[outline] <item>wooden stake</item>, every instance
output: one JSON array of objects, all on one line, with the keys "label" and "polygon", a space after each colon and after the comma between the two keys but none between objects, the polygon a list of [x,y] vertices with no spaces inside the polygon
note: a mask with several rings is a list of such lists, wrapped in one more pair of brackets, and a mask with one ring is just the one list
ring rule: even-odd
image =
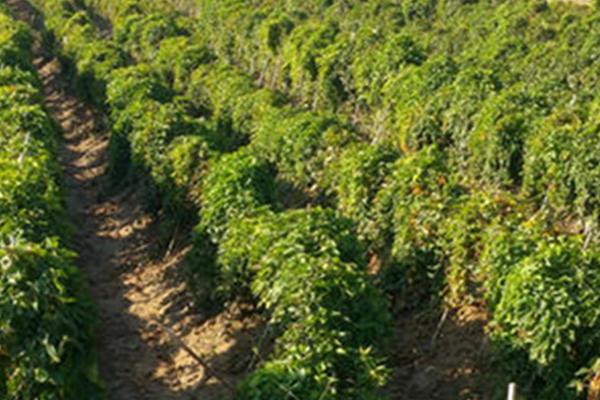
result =
[{"label": "wooden stake", "polygon": [[508,400],[517,400],[517,387],[515,383],[510,383],[508,387]]}]

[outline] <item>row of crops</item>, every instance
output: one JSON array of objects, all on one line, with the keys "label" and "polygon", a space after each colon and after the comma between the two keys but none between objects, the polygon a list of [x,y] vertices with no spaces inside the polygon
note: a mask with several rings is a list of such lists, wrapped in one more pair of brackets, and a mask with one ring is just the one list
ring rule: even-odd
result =
[{"label": "row of crops", "polygon": [[0,399],[51,399],[80,398],[93,399],[98,387],[91,333],[92,309],[83,289],[84,285],[74,264],[74,254],[65,246],[69,236],[69,226],[65,224],[62,187],[56,155],[59,130],[42,106],[41,85],[32,64],[32,34],[27,27],[13,19],[4,3],[0,2],[0,155]]},{"label": "row of crops", "polygon": [[[598,251],[598,105],[597,11],[543,1],[426,0],[388,1],[229,1],[199,0],[195,17],[175,13],[167,1],[88,0],[84,9],[75,1],[39,1],[79,89],[91,100],[109,110],[111,122],[111,170],[116,180],[141,172],[148,176],[155,190],[154,200],[172,221],[185,221],[197,214],[190,286],[202,301],[219,304],[238,296],[255,299],[265,310],[278,341],[272,357],[243,383],[238,398],[375,399],[388,374],[383,358],[391,324],[385,295],[402,297],[409,306],[431,301],[454,306],[484,300],[490,315],[489,332],[507,376],[519,381],[536,399],[582,398],[600,367],[600,255]],[[96,27],[96,11],[112,23],[112,39],[106,39]],[[375,271],[366,273],[369,260]]]},{"label": "row of crops", "polygon": [[[379,278],[382,287],[393,293],[440,295],[450,306],[483,298],[491,315],[490,333],[509,375],[519,380],[534,398],[564,399],[585,396],[586,386],[600,369],[600,274],[598,247],[598,96],[598,10],[578,8],[562,2],[422,0],[397,1],[315,1],[257,2],[198,0],[196,28],[225,71],[195,72],[189,86],[198,88],[189,100],[201,100],[203,91],[222,95],[215,103],[235,131],[248,129],[260,155],[264,153],[280,174],[301,187],[311,187],[329,196],[338,213],[352,220],[359,238],[384,261]],[[284,97],[291,104],[327,121],[340,121],[345,130],[331,134],[329,124],[305,124],[300,135],[292,131],[294,124],[279,112],[276,117],[244,96],[248,83]],[[248,128],[237,118],[240,108],[252,111]],[[305,158],[287,157],[295,151]],[[223,89],[224,82],[231,82],[231,90]],[[279,140],[292,145],[276,147]]]},{"label": "row of crops", "polygon": [[[112,20],[116,45],[104,41],[95,29],[89,12],[62,1],[41,3],[54,34],[64,44],[63,53],[75,75],[74,82],[90,81],[98,84],[82,86],[94,99],[103,93],[94,91],[104,88],[112,127],[111,152],[114,177],[122,177],[134,171],[147,173],[159,194],[166,214],[173,218],[182,213],[181,204],[199,204],[198,251],[203,254],[209,241],[218,248],[212,265],[205,255],[197,255],[199,282],[207,287],[217,281],[218,291],[205,294],[214,301],[223,301],[237,294],[252,294],[269,313],[269,319],[277,338],[276,349],[268,361],[244,381],[237,398],[285,398],[291,395],[301,398],[370,398],[385,380],[386,372],[376,345],[389,334],[390,320],[384,299],[367,277],[362,247],[353,235],[351,223],[320,207],[287,211],[277,202],[275,177],[268,159],[255,156],[244,133],[221,133],[207,109],[200,110],[175,88],[175,76],[188,80],[190,74],[180,70],[195,68],[214,61],[208,49],[193,45],[191,21],[164,13],[153,13],[141,4],[131,4],[116,10]],[[94,54],[113,63],[105,68],[87,68],[95,65]]]}]

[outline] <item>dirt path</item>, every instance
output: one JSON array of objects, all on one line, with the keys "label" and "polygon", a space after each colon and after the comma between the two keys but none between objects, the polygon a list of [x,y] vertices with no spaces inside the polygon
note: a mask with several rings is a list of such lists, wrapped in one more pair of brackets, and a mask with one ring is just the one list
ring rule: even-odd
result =
[{"label": "dirt path", "polygon": [[389,362],[392,369],[392,378],[388,387],[388,392],[393,400],[484,400],[499,398],[502,388],[498,386],[499,380],[490,363],[488,342],[484,330],[488,318],[482,306],[466,305],[443,316],[421,315],[412,311],[399,313],[396,317],[397,344],[391,353]]},{"label": "dirt path", "polygon": [[[235,383],[245,374],[258,322],[253,317],[240,317],[241,311],[235,307],[205,322],[196,310],[180,276],[181,266],[188,247],[178,246],[167,256],[158,253],[156,240],[159,223],[143,209],[138,188],[132,188],[113,196],[105,196],[108,134],[99,130],[97,113],[71,93],[61,73],[61,65],[38,40],[35,49],[35,64],[41,79],[47,108],[63,129],[64,135],[60,157],[65,173],[68,211],[76,229],[73,246],[80,256],[79,264],[89,281],[90,291],[98,310],[97,347],[100,374],[105,383],[109,398],[117,400],[227,399],[230,393],[216,379],[206,376],[205,371],[162,330],[151,321],[158,319],[172,328],[185,343],[208,360],[215,369],[222,371],[225,378]],[[43,28],[43,18],[24,0],[7,0],[17,17],[31,25],[38,34]]]}]

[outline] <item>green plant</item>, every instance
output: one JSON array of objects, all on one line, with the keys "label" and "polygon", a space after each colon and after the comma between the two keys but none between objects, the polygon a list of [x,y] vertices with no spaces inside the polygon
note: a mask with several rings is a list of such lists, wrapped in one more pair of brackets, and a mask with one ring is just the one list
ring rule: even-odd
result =
[{"label": "green plant", "polygon": [[37,245],[20,240],[7,245],[5,236],[1,235],[3,243],[0,247],[0,258],[2,262],[2,273],[0,277],[0,358],[7,367],[0,367],[0,373],[3,377],[4,390],[0,394],[7,399],[30,398],[57,399],[86,397],[99,399],[93,352],[88,351],[91,346],[90,315],[91,307],[79,290],[83,285],[73,264],[73,255],[62,249],[53,239]]},{"label": "green plant", "polygon": [[296,112],[284,109],[273,109],[271,113],[265,116],[253,136],[252,145],[260,154],[275,165],[282,176],[300,187],[307,187],[320,180],[327,162],[333,159],[344,145],[353,141],[353,134],[347,130],[335,117],[327,115],[317,115],[307,112]]},{"label": "green plant", "polygon": [[531,375],[539,382],[541,395],[549,399],[576,398],[575,392],[567,384],[573,379],[579,365],[587,365],[596,355],[594,349],[598,348],[600,337],[597,333],[600,316],[596,306],[600,300],[597,290],[598,271],[600,267],[598,256],[595,252],[582,250],[582,242],[574,238],[543,238],[530,231],[518,231],[513,234],[500,236],[493,243],[494,248],[486,258],[489,272],[494,277],[490,299],[494,308],[494,322],[496,329],[492,337],[510,352],[523,352],[532,366],[528,369],[521,368],[523,380]]},{"label": "green plant", "polygon": [[23,25],[11,19],[2,5],[0,9],[1,76],[0,89],[0,122],[3,128],[0,134],[0,398],[17,400],[25,398],[48,399],[101,398],[101,391],[95,369],[95,354],[88,349],[92,346],[93,311],[85,292],[85,286],[74,264],[74,255],[64,247],[70,230],[66,222],[58,162],[56,158],[58,130],[42,106],[40,82],[32,75],[33,67],[31,55],[32,35]]},{"label": "green plant", "polygon": [[[222,291],[228,294],[243,293],[243,288],[250,291],[270,313],[270,323],[284,333],[279,337],[273,358],[252,375],[241,387],[239,398],[316,398],[323,397],[347,396],[353,398],[375,398],[376,390],[386,381],[386,370],[378,353],[374,339],[389,337],[389,319],[384,299],[369,281],[365,271],[359,266],[364,264],[360,245],[355,241],[350,222],[336,217],[332,211],[316,209],[277,214],[266,212],[232,225],[220,243],[218,262]],[[251,235],[254,241],[242,246],[240,240]]]},{"label": "green plant", "polygon": [[419,152],[405,156],[397,161],[374,201],[374,227],[372,240],[377,249],[390,247],[391,265],[387,270],[382,282],[391,289],[401,289],[405,291],[409,288],[415,289],[422,285],[436,287],[439,283],[442,271],[440,240],[441,232],[452,204],[457,200],[460,189],[447,165],[443,154],[434,147],[428,147]]},{"label": "green plant", "polygon": [[229,223],[254,214],[264,205],[273,204],[274,182],[268,165],[253,155],[246,148],[237,152],[223,155],[212,162],[206,176],[202,196],[201,220],[200,225],[201,229],[209,233],[217,244],[227,231]]},{"label": "green plant", "polygon": [[329,188],[329,191],[335,194],[337,201],[337,207],[341,214],[355,222],[361,238],[366,240],[373,237],[375,228],[371,213],[374,199],[385,178],[390,174],[393,163],[401,156],[398,152],[387,146],[376,146],[363,143],[356,143],[349,146],[342,152],[337,160],[329,165],[325,173],[324,186]]}]

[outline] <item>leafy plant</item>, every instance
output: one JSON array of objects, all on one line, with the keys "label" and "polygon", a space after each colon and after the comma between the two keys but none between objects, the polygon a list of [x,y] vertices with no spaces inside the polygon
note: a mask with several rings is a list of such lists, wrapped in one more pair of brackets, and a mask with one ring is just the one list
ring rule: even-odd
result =
[{"label": "leafy plant", "polygon": [[264,205],[273,203],[274,181],[268,165],[253,155],[247,149],[243,149],[238,152],[224,155],[213,161],[206,176],[202,197],[203,207],[201,211],[201,218],[200,227],[211,235],[214,241],[218,243],[227,230],[230,223],[255,214]]},{"label": "leafy plant", "polygon": [[372,238],[377,248],[385,248],[390,245],[390,251],[392,266],[388,268],[383,282],[392,289],[418,288],[419,284],[438,286],[442,270],[440,241],[441,231],[450,207],[460,193],[460,186],[455,182],[442,153],[434,147],[428,147],[419,152],[400,158],[392,168],[392,172],[376,196],[374,203],[374,234]]},{"label": "leafy plant", "polygon": [[[263,306],[270,311],[270,322],[284,332],[277,342],[277,348],[272,359],[257,371],[241,386],[239,398],[270,398],[274,396],[312,398],[334,398],[339,395],[370,399],[386,379],[386,370],[375,348],[374,338],[386,338],[389,334],[389,318],[383,298],[369,282],[365,271],[359,267],[363,262],[360,247],[354,238],[349,221],[338,219],[332,212],[316,209],[279,214],[266,213],[239,223],[229,229],[220,247],[218,262],[225,293],[236,293],[247,284]],[[246,246],[239,246],[240,240],[250,234],[256,238]]]},{"label": "leafy plant", "polygon": [[[533,366],[521,371],[524,379],[530,374],[540,383],[540,394],[546,398],[576,398],[575,392],[568,387],[579,365],[588,365],[596,355],[594,349],[598,348],[600,338],[597,333],[600,320],[597,305],[600,300],[596,291],[599,265],[598,256],[595,252],[582,250],[581,240],[566,238],[549,239],[533,235],[525,230],[512,235],[499,237],[494,243],[493,257],[487,257],[490,272],[494,277],[493,282],[502,281],[502,287],[492,283],[494,289],[490,298],[495,311],[494,322],[497,328],[492,337],[512,352],[523,352]],[[527,239],[519,239],[516,235],[526,235]]]},{"label": "leafy plant", "polygon": [[101,393],[95,368],[95,354],[90,349],[92,342],[93,311],[85,292],[85,286],[74,264],[74,255],[64,247],[70,230],[65,221],[64,202],[56,157],[57,128],[42,106],[39,80],[32,74],[33,68],[31,54],[32,36],[28,29],[10,18],[3,5],[0,9],[0,62],[3,66],[0,75],[0,122],[3,127],[0,137],[0,397],[4,399],[36,398],[43,399],[100,398]]}]

